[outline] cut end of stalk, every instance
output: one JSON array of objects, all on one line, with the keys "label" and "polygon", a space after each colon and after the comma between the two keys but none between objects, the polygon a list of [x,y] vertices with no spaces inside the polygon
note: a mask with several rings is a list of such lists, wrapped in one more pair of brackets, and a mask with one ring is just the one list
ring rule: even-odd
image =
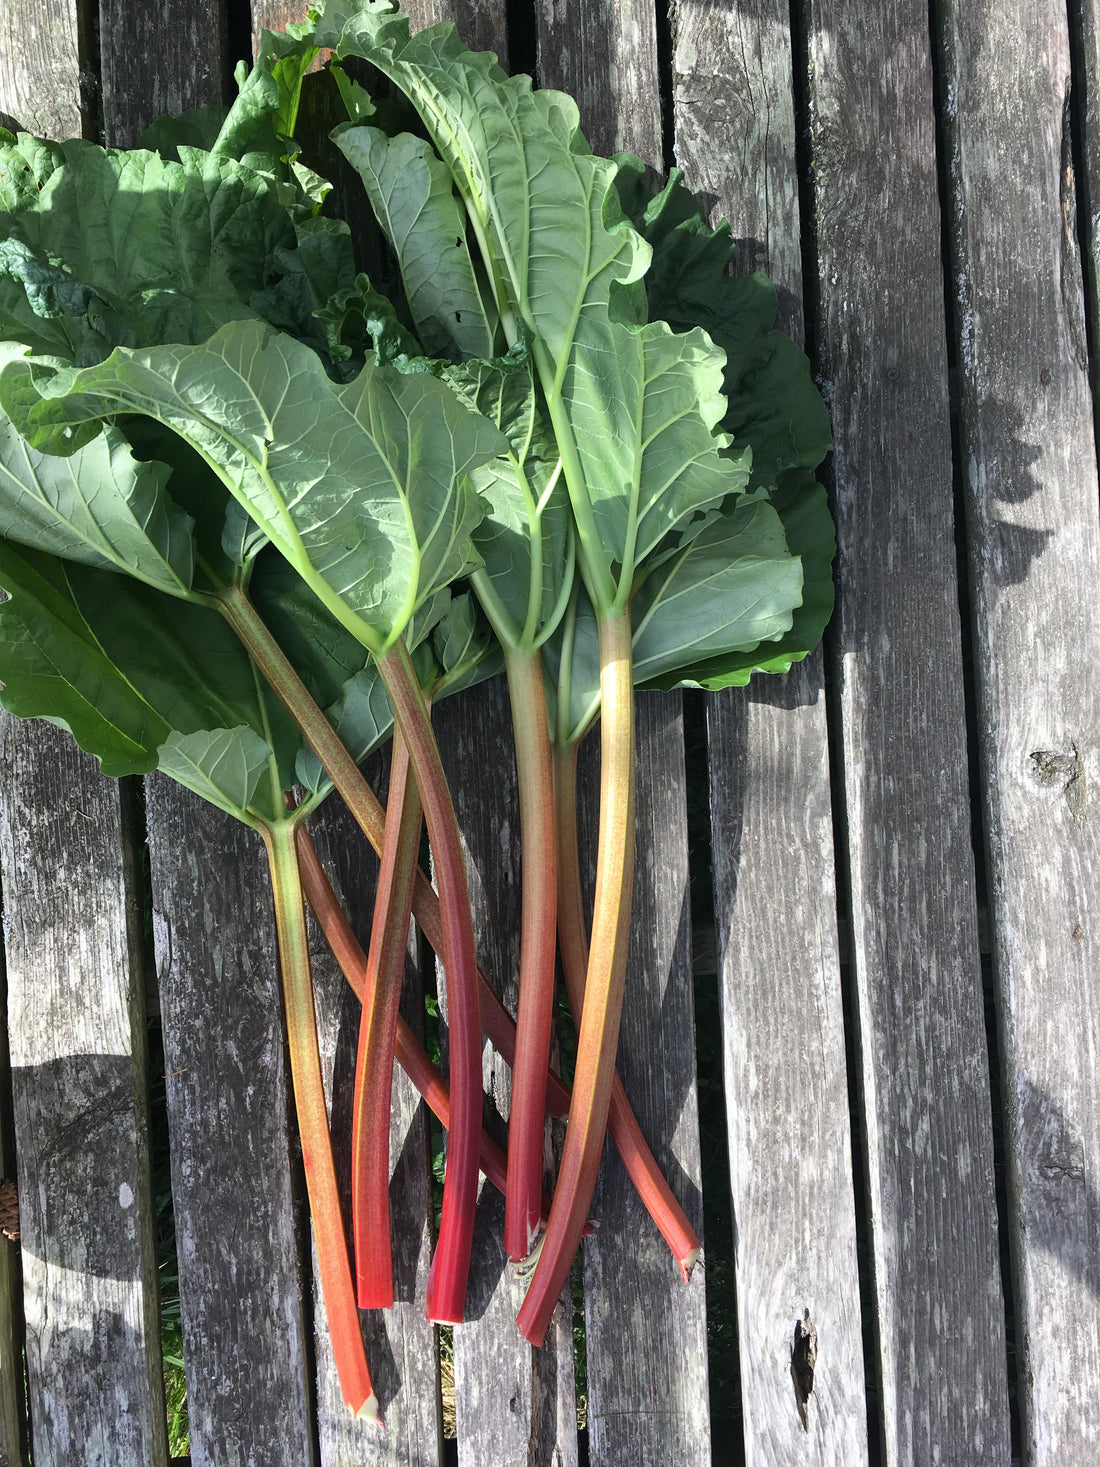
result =
[{"label": "cut end of stalk", "polygon": [[700,1250],[697,1246],[684,1257],[676,1260],[685,1283],[690,1283],[696,1263],[700,1261]]},{"label": "cut end of stalk", "polygon": [[363,1403],[355,1413],[356,1419],[366,1421],[382,1432],[385,1428],[384,1422],[381,1415],[377,1396],[372,1393]]}]

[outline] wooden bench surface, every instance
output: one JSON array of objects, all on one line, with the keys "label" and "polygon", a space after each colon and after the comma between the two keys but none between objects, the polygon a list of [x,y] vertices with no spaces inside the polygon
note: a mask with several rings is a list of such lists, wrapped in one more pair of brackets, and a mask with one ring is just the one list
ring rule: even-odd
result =
[{"label": "wooden bench surface", "polygon": [[[823,651],[791,675],[715,696],[646,695],[639,701],[641,867],[620,1068],[653,1147],[692,1217],[703,1221],[685,804],[707,761],[716,903],[714,962],[695,931],[701,1023],[720,1029],[732,1233],[705,1240],[715,1267],[686,1288],[611,1157],[596,1200],[602,1227],[583,1252],[588,1431],[576,1434],[573,1323],[567,1299],[538,1353],[511,1328],[520,1292],[499,1250],[500,1208],[485,1195],[469,1321],[453,1332],[458,1461],[471,1467],[699,1467],[703,1463],[1092,1467],[1100,1460],[1100,860],[1092,792],[1100,775],[1100,554],[1091,364],[1097,330],[1100,45],[1094,0],[1013,0],[676,0],[416,0],[413,24],[456,18],[467,40],[575,94],[595,149],[631,148],[660,170],[677,163],[780,288],[783,325],[807,344],[833,415],[838,608]],[[0,1244],[0,1465],[26,1463],[22,1351],[35,1467],[164,1467],[165,1437],[149,1148],[149,1067],[165,1074],[194,1467],[349,1467],[353,1463],[438,1464],[443,1458],[437,1342],[421,1316],[430,1202],[424,1117],[403,1090],[393,1118],[400,1305],[366,1325],[388,1431],[380,1438],[339,1404],[289,1153],[292,1143],[265,879],[256,839],[156,776],[143,789],[104,780],[55,728],[5,721],[0,729],[0,844],[9,1054],[0,1049],[0,1173],[19,1177],[22,1249]],[[30,131],[129,145],[159,112],[224,99],[249,29],[301,17],[287,0],[158,1],[10,0],[0,15],[0,109]],[[506,980],[515,971],[515,821],[502,691],[493,685],[438,710],[439,739],[458,782],[485,965]],[[337,1091],[348,1086],[356,1019],[340,980],[318,952],[326,1056]],[[319,835],[363,921],[373,871],[334,810]],[[708,1315],[735,1339],[738,1393],[708,1392]],[[812,1394],[803,1408],[791,1372],[795,1321],[809,1317],[819,1342]],[[158,1000],[164,1059],[147,1054],[148,995]],[[507,1107],[507,1073],[487,1054],[486,1086]]]}]

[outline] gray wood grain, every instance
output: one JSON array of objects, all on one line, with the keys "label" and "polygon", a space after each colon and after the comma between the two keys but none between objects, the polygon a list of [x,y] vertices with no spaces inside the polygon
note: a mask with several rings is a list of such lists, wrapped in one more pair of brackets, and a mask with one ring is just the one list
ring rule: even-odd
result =
[{"label": "gray wood grain", "polygon": [[[503,1199],[482,1180],[465,1323],[454,1327],[455,1394],[460,1463],[473,1467],[525,1467],[529,1462],[575,1467],[577,1454],[571,1303],[566,1289],[541,1349],[532,1348],[519,1334],[514,1321],[525,1291],[503,1252]],[[432,717],[463,837],[480,961],[511,1012],[515,1012],[519,955],[520,876],[519,823],[511,724],[505,681],[500,677],[465,694],[440,702]],[[510,1070],[488,1045],[483,1059],[487,1128],[502,1143],[510,1096]]]},{"label": "gray wood grain", "polygon": [[1036,0],[942,6],[945,124],[950,176],[952,258],[961,381],[960,425],[968,521],[993,948],[1002,1042],[1024,1461],[1068,1467],[1095,1461],[1100,1450],[1100,1404],[1092,1384],[1100,1367],[1100,1103],[1096,1082],[1100,1025],[1100,888],[1100,832],[1088,800],[1099,772],[1100,696],[1093,673],[1100,651],[1097,587],[1100,565],[1096,464],[1073,191],[1069,50],[1064,11]]},{"label": "gray wood grain", "polygon": [[175,114],[190,108],[225,99],[231,71],[227,50],[226,4],[220,0],[163,0],[135,5],[125,0],[101,0],[99,9],[102,100],[107,145],[132,147],[148,125],[167,111]]},{"label": "gray wood grain", "polygon": [[[318,1419],[321,1467],[356,1467],[369,1462],[404,1467],[439,1467],[443,1449],[438,1352],[435,1330],[423,1313],[432,1243],[430,1156],[425,1112],[411,1083],[395,1066],[391,1120],[391,1226],[396,1300],[394,1309],[363,1314],[368,1360],[386,1431],[351,1417],[339,1392],[327,1330],[319,1317],[316,1335]],[[311,946],[322,1056],[329,1092],[334,1153],[346,1216],[350,1220],[351,1107],[361,1007],[317,932]],[[309,823],[319,852],[365,949],[368,944],[378,863],[353,822],[334,796]],[[423,1029],[423,985],[412,944],[401,1005],[404,1016],[421,1038]]]},{"label": "gray wood grain", "polygon": [[886,1462],[1005,1463],[1009,1456],[1004,1319],[993,1180],[989,1081],[976,922],[953,516],[943,289],[927,9],[904,0],[871,9],[847,0],[813,0],[805,13],[818,262],[820,363],[834,415],[839,597],[833,640],[852,918],[852,941]]},{"label": "gray wood grain", "polygon": [[[701,1269],[686,1285],[611,1146],[607,1144],[593,1205],[600,1229],[583,1245],[587,1352],[589,1444],[592,1464],[692,1467],[710,1461],[711,1441],[708,1395],[705,1288]],[[646,1139],[698,1235],[702,1236],[702,1205],[694,1042],[682,715],[680,694],[647,694],[636,699],[637,812],[637,855],[627,983],[618,1053],[619,1072]],[[581,750],[580,784],[588,796],[581,834],[593,880],[598,806],[598,740],[593,736]]]},{"label": "gray wood grain", "polygon": [[39,135],[61,138],[95,136],[95,79],[90,67],[90,38],[87,32],[88,11],[82,0],[16,0],[0,13],[0,122]]},{"label": "gray wood grain", "polygon": [[154,927],[163,1030],[168,1118],[192,1461],[195,1467],[273,1467],[314,1461],[301,1239],[290,1167],[295,1153],[269,881],[262,844],[255,833],[157,774],[146,781]]},{"label": "gray wood grain", "polygon": [[[708,746],[728,1123],[746,1463],[767,1464],[797,1459],[848,1467],[868,1457],[846,1068],[838,958],[833,836],[821,654],[785,676],[708,697]],[[803,309],[789,11],[767,0],[728,11],[684,0],[675,11],[672,62],[676,157],[690,187],[714,199],[714,218],[727,217],[739,243],[738,270],[764,269],[778,286],[781,328],[801,340]],[[802,1409],[790,1371],[794,1321],[809,1309],[820,1345],[811,1397]]]},{"label": "gray wood grain", "polygon": [[146,1111],[144,989],[129,796],[133,792],[107,781],[58,729],[3,718],[0,724],[0,862],[4,892],[10,1050],[20,1198],[27,1362],[34,1458],[39,1467],[72,1463],[75,1452],[91,1467],[155,1467],[166,1460]]},{"label": "gray wood grain", "polygon": [[[0,1467],[21,1467],[25,1460],[25,1447],[22,1279],[18,1244],[0,1237]],[[0,1179],[15,1180],[14,1118],[12,1114],[10,1065],[6,1022],[0,1022]],[[6,1020],[7,1006],[6,979],[2,958],[0,958],[0,1015]]]},{"label": "gray wood grain", "polygon": [[[1072,46],[1076,48],[1073,60],[1072,94],[1078,111],[1082,169],[1076,181],[1084,227],[1083,260],[1089,319],[1094,324],[1100,322],[1100,152],[1100,14],[1095,0],[1069,0],[1068,11]],[[1095,362],[1092,377],[1095,416],[1097,379]]]},{"label": "gray wood grain", "polygon": [[651,5],[632,0],[541,0],[536,5],[539,82],[541,86],[561,88],[575,98],[581,110],[581,126],[596,152],[606,155],[628,149],[657,171],[662,169],[663,151],[655,10]]},{"label": "gray wood grain", "polygon": [[441,22],[451,22],[457,25],[462,39],[471,49],[493,51],[504,68],[509,67],[508,38],[504,7],[496,0],[410,0],[401,8],[409,14],[411,28],[413,32]]}]

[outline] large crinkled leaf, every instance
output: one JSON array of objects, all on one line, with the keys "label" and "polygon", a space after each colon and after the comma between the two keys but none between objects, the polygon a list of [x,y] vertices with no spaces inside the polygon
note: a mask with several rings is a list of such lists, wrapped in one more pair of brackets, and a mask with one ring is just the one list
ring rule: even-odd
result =
[{"label": "large crinkled leaf", "polygon": [[335,364],[351,363],[357,371],[369,357],[377,364],[394,364],[406,370],[418,369],[439,372],[441,364],[423,358],[421,345],[399,320],[392,302],[377,290],[365,274],[359,274],[352,284],[336,292],[315,314],[325,332],[327,353]]},{"label": "large crinkled leaf", "polygon": [[278,275],[271,287],[254,292],[250,299],[251,308],[278,329],[286,331],[322,352],[328,350],[329,336],[320,315],[338,293],[354,288],[355,270],[350,230],[345,222],[317,216],[295,221],[293,245],[278,245],[270,263]]},{"label": "large crinkled leaf", "polygon": [[339,130],[334,139],[362,178],[376,216],[396,256],[409,309],[426,354],[454,358],[492,356],[494,327],[488,318],[467,245],[465,216],[452,189],[450,175],[427,141],[405,133],[392,139],[376,128],[359,126]]},{"label": "large crinkled leaf", "polygon": [[80,746],[100,760],[104,774],[144,773],[157,766],[157,751],[173,731],[187,735],[206,729],[247,724],[270,745],[289,788],[299,738],[285,713],[261,682],[244,649],[218,613],[209,608],[172,600],[126,577],[63,560],[0,539],[0,585],[10,596],[0,607],[0,702],[17,717],[46,717],[70,729]]},{"label": "large crinkled leaf", "polygon": [[[63,457],[36,452],[0,412],[0,533],[23,544],[90,565],[122,571],[172,595],[186,594],[192,580],[192,520],[172,502],[165,488],[170,471],[165,464],[138,461],[120,430],[109,428],[71,456]],[[0,363],[17,355],[0,345]]]},{"label": "large crinkled leaf", "polygon": [[250,809],[259,806],[258,813],[267,818],[281,818],[272,808],[276,802],[276,794],[262,789],[265,775],[271,776],[271,750],[264,740],[246,725],[232,728],[206,730],[186,735],[173,731],[158,751],[158,767],[160,771],[189,788],[205,800],[241,820],[248,821]]},{"label": "large crinkled leaf", "polygon": [[473,535],[483,566],[475,575],[475,588],[501,640],[516,648],[534,649],[553,631],[566,607],[575,564],[571,510],[561,475],[555,441],[535,387],[528,350],[521,343],[504,358],[468,361],[445,371],[445,380],[468,404],[499,427],[508,440],[509,452],[477,470],[473,480],[485,503],[486,514]]},{"label": "large crinkled leaf", "polygon": [[315,44],[332,48],[337,56],[361,55],[401,88],[418,113],[488,248],[491,264],[506,298],[499,302],[506,331],[508,311],[524,323],[556,362],[567,357],[579,322],[607,302],[613,285],[624,287],[639,280],[649,261],[649,248],[622,220],[614,187],[616,164],[593,156],[579,133],[579,113],[574,99],[553,90],[532,91],[528,76],[508,77],[491,54],[470,52],[451,25],[437,25],[410,37],[407,17],[391,14],[387,5],[336,6],[317,22]]},{"label": "large crinkled leaf", "polygon": [[228,488],[333,613],[375,652],[393,644],[421,602],[473,563],[469,536],[482,511],[466,476],[504,446],[497,429],[467,408],[435,377],[368,364],[351,384],[333,385],[315,352],[257,322],[232,323],[199,347],[162,347],[140,352],[118,351],[102,366],[69,372],[46,369],[36,378],[31,363],[11,362],[0,378],[0,399],[19,427],[43,447],[65,452],[74,435],[112,411],[144,412],[178,432],[217,468]]},{"label": "large crinkled leaf", "polygon": [[427,691],[433,700],[468,688],[503,670],[503,658],[499,644],[484,616],[479,613],[477,600],[467,592],[450,599],[446,610],[432,629],[431,647],[436,668],[435,675]]},{"label": "large crinkled leaf", "polygon": [[[114,346],[202,341],[227,321],[257,315],[261,303],[281,288],[281,319],[294,299],[297,328],[307,333],[314,299],[293,287],[311,272],[297,263],[294,221],[267,178],[235,160],[184,147],[179,163],[148,150],[110,151],[79,141],[67,142],[48,155],[49,175],[38,153],[0,141],[0,233],[6,253],[0,256],[0,334],[83,366],[103,359]],[[346,284],[353,277],[351,254],[345,243]],[[325,231],[341,235],[343,227],[332,223]]]},{"label": "large crinkled leaf", "polygon": [[102,649],[73,602],[63,562],[0,540],[0,586],[9,596],[0,606],[0,704],[16,717],[43,717],[71,732],[79,746],[96,757],[103,773],[110,776],[149,772],[157,766],[157,749],[171,731],[168,722],[124,679]]}]

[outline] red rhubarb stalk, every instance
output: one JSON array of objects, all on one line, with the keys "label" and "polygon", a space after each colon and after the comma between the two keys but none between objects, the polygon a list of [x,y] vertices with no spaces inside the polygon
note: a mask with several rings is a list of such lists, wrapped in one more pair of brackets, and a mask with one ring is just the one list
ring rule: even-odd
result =
[{"label": "red rhubarb stalk", "polygon": [[556,868],[551,750],[540,657],[506,650],[505,657],[514,733],[520,806],[522,883],[520,975],[512,1088],[509,1114],[508,1177],[503,1245],[510,1258],[517,1260],[527,1257],[541,1229],[547,1077],[553,1026],[556,938]]},{"label": "red rhubarb stalk", "polygon": [[482,1097],[480,1021],[472,918],[459,831],[423,695],[404,642],[400,638],[377,660],[409,758],[420,796],[438,875],[446,986],[452,1120],[450,1129],[439,1235],[429,1272],[426,1309],[428,1319],[448,1323],[462,1322],[472,1243],[477,1186]]},{"label": "red rhubarb stalk", "polygon": [[392,1307],[394,1298],[389,1197],[389,1152],[392,1079],[396,1034],[422,820],[421,806],[415,781],[411,778],[407,748],[399,728],[394,727],[388,803],[369,950],[367,958],[353,1100],[352,1155],[353,1234],[358,1304],[364,1309]]},{"label": "red rhubarb stalk", "polygon": [[[305,828],[298,831],[298,859],[306,899],[338,963],[354,993],[361,1001],[366,989],[367,957],[352,930],[343,909],[340,905]],[[450,1124],[450,1098],[446,1083],[404,1019],[398,1014],[395,1041],[395,1058],[446,1131]],[[482,1130],[479,1159],[480,1170],[503,1197],[506,1189],[507,1158],[505,1151]],[[560,1113],[564,1115],[568,1107],[568,1094],[557,1077],[550,1076],[564,1092]],[[542,1221],[548,1216],[549,1203],[543,1198]]]}]

